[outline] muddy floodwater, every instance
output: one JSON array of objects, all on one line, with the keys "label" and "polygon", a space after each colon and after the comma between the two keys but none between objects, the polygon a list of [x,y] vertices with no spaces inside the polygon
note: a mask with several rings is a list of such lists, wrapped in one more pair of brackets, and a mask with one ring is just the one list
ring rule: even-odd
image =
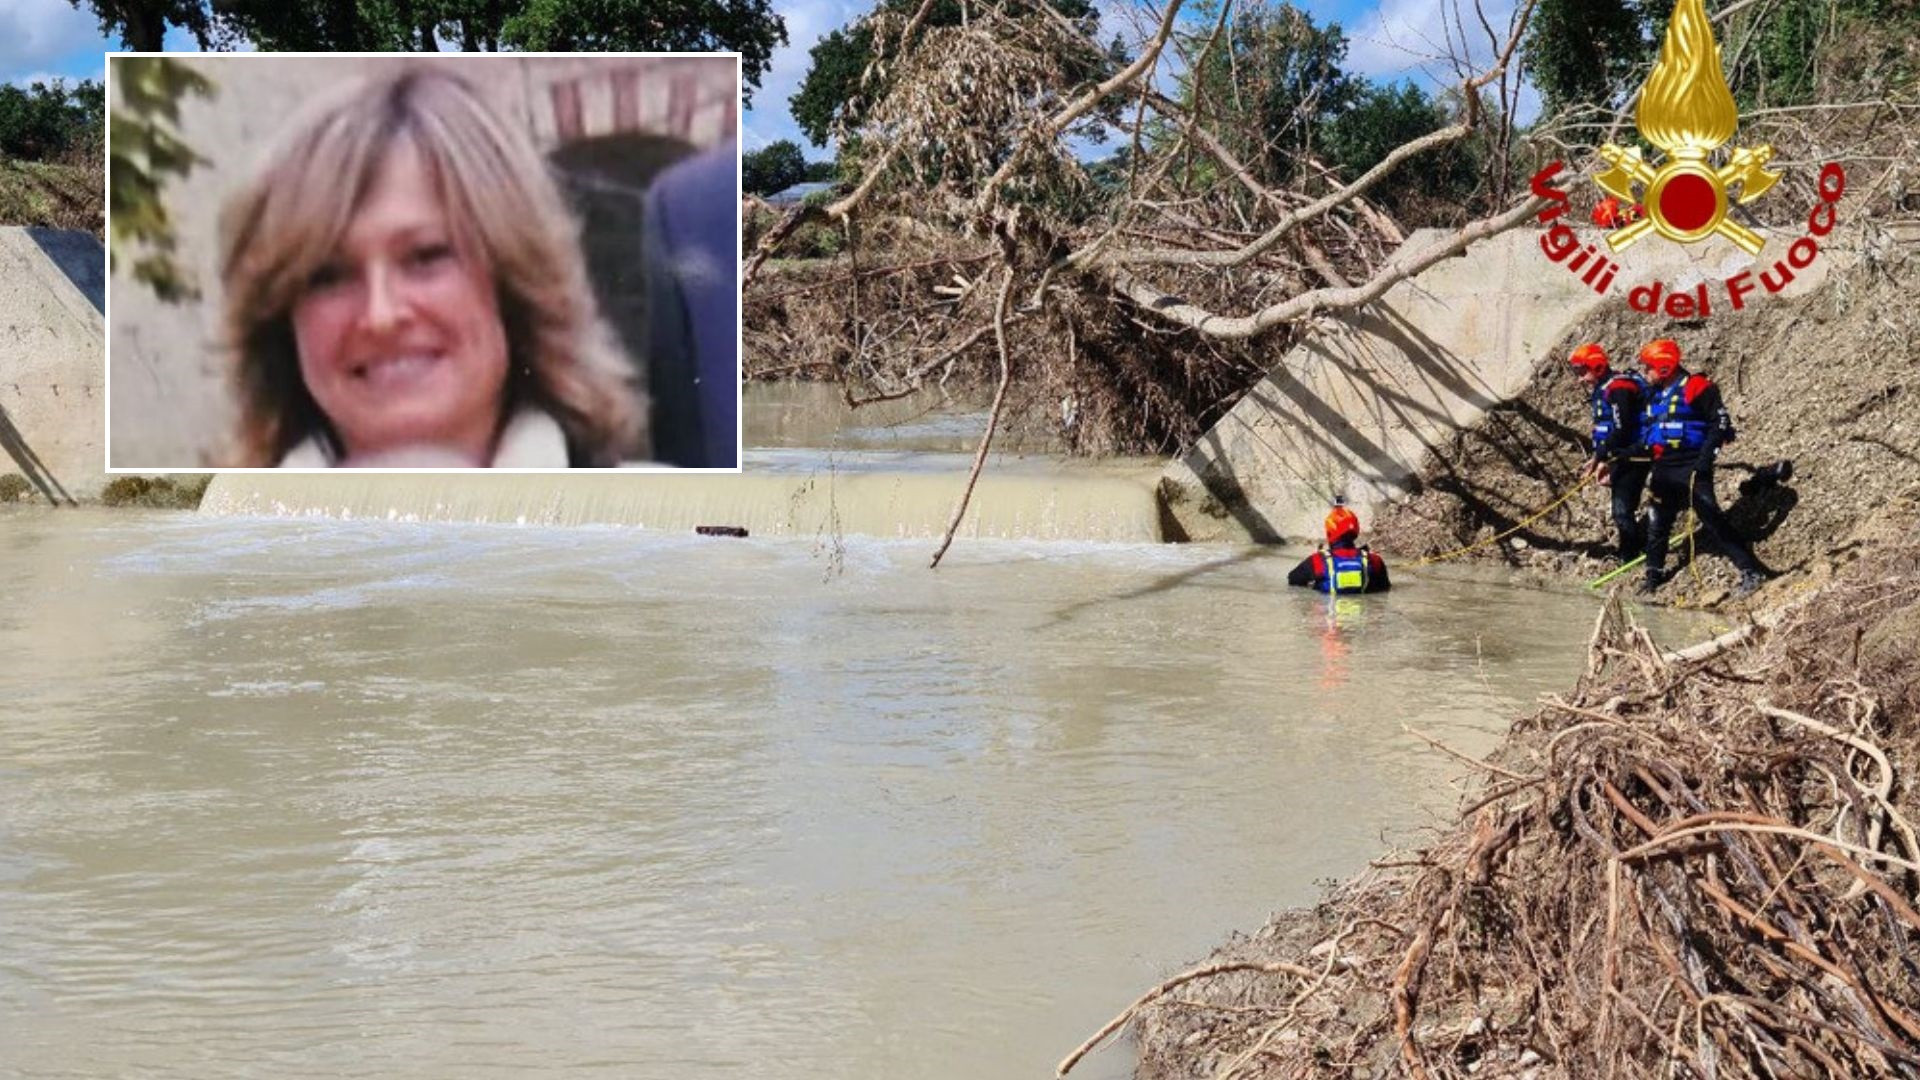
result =
[{"label": "muddy floodwater", "polygon": [[[1395,593],[1338,604],[1283,586],[1295,555],[1229,548],[1007,541],[964,542],[932,573],[925,541],[714,540],[614,527],[545,528],[64,511],[0,517],[0,1074],[9,1077],[254,1077],[1035,1078],[1144,988],[1280,906],[1301,904],[1454,805],[1457,765],[1403,732],[1410,725],[1471,754],[1487,750],[1506,717],[1572,680],[1596,609],[1588,598],[1401,571]],[[1085,1076],[1122,1077],[1132,1065],[1124,1043],[1083,1064]]]}]

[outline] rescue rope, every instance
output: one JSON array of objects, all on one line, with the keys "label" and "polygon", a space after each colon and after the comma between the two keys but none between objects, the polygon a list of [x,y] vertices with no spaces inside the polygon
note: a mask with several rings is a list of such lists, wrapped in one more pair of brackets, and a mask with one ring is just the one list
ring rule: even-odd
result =
[{"label": "rescue rope", "polygon": [[[1643,564],[1646,557],[1644,553],[1586,584],[1589,589],[1596,589],[1617,577]],[[1691,540],[1695,528],[1691,525],[1673,540]]]},{"label": "rescue rope", "polygon": [[1593,475],[1587,475],[1552,502],[1509,528],[1491,537],[1442,554],[1423,558],[1412,565],[1417,568],[1445,561],[1500,541],[1542,518],[1568,501],[1593,481]]}]

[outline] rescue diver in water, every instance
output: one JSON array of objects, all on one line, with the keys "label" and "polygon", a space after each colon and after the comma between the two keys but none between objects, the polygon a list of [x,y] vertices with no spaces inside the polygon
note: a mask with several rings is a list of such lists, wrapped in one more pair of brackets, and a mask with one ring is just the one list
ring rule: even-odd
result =
[{"label": "rescue diver in water", "polygon": [[1338,594],[1351,594],[1388,591],[1391,585],[1386,565],[1380,556],[1357,544],[1360,526],[1357,516],[1345,506],[1335,506],[1325,519],[1326,549],[1316,551],[1289,572],[1288,585],[1310,587],[1322,592]]}]

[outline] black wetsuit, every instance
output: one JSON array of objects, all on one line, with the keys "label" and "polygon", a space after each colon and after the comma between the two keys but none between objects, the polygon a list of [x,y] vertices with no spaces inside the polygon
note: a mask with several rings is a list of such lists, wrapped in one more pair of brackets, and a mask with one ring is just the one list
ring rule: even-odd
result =
[{"label": "black wetsuit", "polygon": [[1594,419],[1593,460],[1606,463],[1611,494],[1611,515],[1617,531],[1619,559],[1628,562],[1644,550],[1647,538],[1638,519],[1640,501],[1647,484],[1650,468],[1642,438],[1642,424],[1646,403],[1645,383],[1636,376],[1611,372],[1595,386],[1592,397]]},{"label": "black wetsuit", "polygon": [[1743,574],[1760,574],[1763,570],[1749,545],[1736,531],[1715,499],[1713,464],[1718,447],[1733,440],[1735,432],[1718,387],[1704,376],[1689,374],[1682,369],[1671,384],[1653,391],[1645,424],[1645,439],[1653,460],[1648,483],[1651,495],[1646,562],[1649,580],[1656,582],[1664,577],[1672,526],[1689,506],[1694,510],[1704,537],[1722,550]]}]

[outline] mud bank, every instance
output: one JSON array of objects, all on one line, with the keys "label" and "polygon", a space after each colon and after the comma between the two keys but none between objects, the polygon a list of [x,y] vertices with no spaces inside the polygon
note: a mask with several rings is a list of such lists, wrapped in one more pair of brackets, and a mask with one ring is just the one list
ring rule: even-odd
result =
[{"label": "mud bank", "polygon": [[[1440,448],[1414,494],[1391,507],[1370,529],[1375,545],[1405,558],[1433,556],[1507,531],[1577,483],[1588,435],[1587,393],[1562,360],[1579,341],[1601,342],[1620,368],[1629,365],[1646,339],[1664,334],[1682,344],[1686,365],[1721,383],[1740,436],[1721,452],[1717,486],[1720,501],[1767,566],[1783,575],[1769,590],[1774,596],[1824,578],[1833,566],[1859,555],[1843,541],[1873,509],[1920,479],[1920,310],[1909,299],[1920,274],[1920,255],[1907,246],[1864,259],[1813,294],[1687,323],[1654,324],[1619,304],[1588,318],[1547,353],[1528,389]],[[1593,485],[1556,511],[1467,556],[1564,580],[1587,581],[1611,568],[1612,531],[1605,489]],[[1658,597],[1662,602],[1713,603],[1736,579],[1730,564],[1702,544],[1695,574],[1683,571]],[[1785,459],[1794,461],[1795,477],[1781,487],[1748,483],[1755,468]],[[1683,542],[1674,565],[1684,565],[1689,551]]]},{"label": "mud bank", "polygon": [[1893,497],[1842,541],[1856,555],[1819,587],[1768,608],[1709,644],[1663,650],[1610,604],[1595,629],[1587,672],[1565,696],[1517,722],[1452,823],[1425,849],[1384,857],[1311,910],[1287,912],[1152,991],[1133,1017],[1142,1078],[1361,1076],[1581,1078],[1603,1076],[1907,1076],[1920,1064],[1919,792],[1912,773],[1920,738],[1920,485]]}]

